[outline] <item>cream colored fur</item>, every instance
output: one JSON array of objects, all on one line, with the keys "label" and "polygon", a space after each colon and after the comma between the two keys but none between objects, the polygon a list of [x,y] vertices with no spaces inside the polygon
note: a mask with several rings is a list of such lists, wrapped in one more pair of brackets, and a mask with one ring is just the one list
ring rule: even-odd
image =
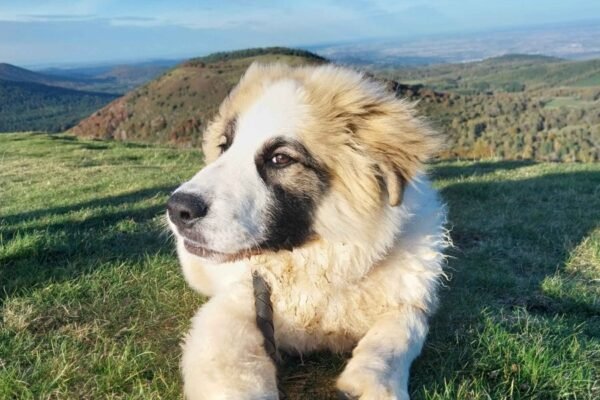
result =
[{"label": "cream colored fur", "polygon": [[195,290],[212,297],[197,313],[184,343],[182,366],[185,396],[189,399],[277,399],[275,367],[262,346],[263,339],[256,326],[251,274],[256,270],[271,285],[276,341],[281,350],[302,353],[324,349],[340,352],[352,351],[352,356],[337,382],[338,389],[364,400],[408,399],[409,366],[420,352],[428,330],[427,317],[435,307],[437,286],[443,273],[443,251],[448,243],[444,227],[446,211],[422,169],[422,163],[439,147],[439,140],[416,115],[412,106],[386,93],[383,87],[358,73],[334,66],[296,68],[254,65],[223,104],[218,115],[205,134],[205,153],[210,164],[218,158],[215,146],[228,119],[243,114],[270,85],[280,80],[292,80],[299,86],[298,93],[309,110],[303,117],[300,131],[294,134],[329,168],[332,186],[316,210],[313,241],[289,251],[267,252],[238,261],[220,264],[194,256],[186,251],[176,233],[179,257],[186,280]]}]

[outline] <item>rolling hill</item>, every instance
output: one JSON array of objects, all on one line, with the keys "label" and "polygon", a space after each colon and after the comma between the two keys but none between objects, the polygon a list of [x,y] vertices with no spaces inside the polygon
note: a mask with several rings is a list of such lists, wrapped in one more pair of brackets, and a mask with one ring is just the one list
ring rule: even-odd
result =
[{"label": "rolling hill", "polygon": [[0,63],[0,132],[37,130],[51,132],[63,131],[70,128],[81,120],[119,96],[114,93],[123,93],[150,80],[168,68],[164,63],[150,63],[121,66],[106,66],[99,69],[53,70],[49,72],[37,72],[6,63]]},{"label": "rolling hill", "polygon": [[166,60],[160,61],[129,64],[111,64],[92,67],[71,68],[61,69],[56,67],[38,71],[34,71],[6,63],[0,63],[0,81],[25,82],[40,84],[90,92],[98,92],[114,94],[123,94],[155,78],[175,65],[177,61]]},{"label": "rolling hill", "polygon": [[[370,69],[374,76],[385,81],[398,96],[419,102],[419,107],[437,128],[448,135],[448,147],[442,156],[448,158],[470,158],[531,159],[549,161],[600,161],[600,90],[600,60],[571,62],[552,57],[516,54],[498,57],[474,63],[445,65],[423,68]],[[279,48],[271,48],[217,54],[187,61],[152,81],[103,108],[73,128],[72,132],[81,136],[164,143],[186,146],[197,146],[204,126],[225,96],[251,62],[257,60],[264,62],[280,61],[293,64],[320,63],[327,61],[311,53]]]},{"label": "rolling hill", "polygon": [[38,72],[57,77],[78,78],[87,81],[90,85],[85,89],[89,90],[123,94],[155,78],[176,65],[181,61],[174,60],[158,60],[145,62],[128,64],[110,64],[94,66],[65,68],[49,68]]},{"label": "rolling hill", "polygon": [[4,63],[0,63],[0,81],[21,82],[33,83],[78,90],[83,90],[93,88],[95,85],[103,83],[103,79],[97,79],[75,76],[59,76],[33,71],[10,64]]},{"label": "rolling hill", "polygon": [[55,132],[63,131],[71,127],[80,120],[117,97],[111,94],[79,91],[60,87],[31,82],[0,80],[0,132],[21,131],[29,131],[33,130]]},{"label": "rolling hill", "polygon": [[444,156],[452,158],[476,158],[529,159],[548,161],[600,161],[600,59],[584,61],[567,61],[553,57],[514,54],[488,59],[480,62],[442,65],[433,67],[375,70],[375,73],[388,79],[426,86],[449,95],[449,101],[434,104],[428,103],[422,104],[423,112],[429,116],[440,129],[448,133],[450,143]]},{"label": "rolling hill", "polygon": [[559,86],[574,87],[580,87],[600,85],[600,59],[581,61],[569,61],[558,58],[538,55],[509,54],[476,62],[456,64],[446,64],[428,67],[414,68],[403,68],[380,70],[378,72],[391,79],[423,84],[438,90],[450,91],[462,94],[473,94],[483,91],[491,91],[518,92],[527,89],[541,89]]},{"label": "rolling hill", "polygon": [[80,136],[126,140],[139,140],[148,142],[171,143],[186,146],[198,145],[203,127],[214,113],[222,100],[239,79],[243,72],[253,61],[272,62],[281,62],[297,65],[326,62],[323,58],[308,52],[283,48],[267,48],[244,50],[235,52],[217,53],[204,57],[189,60],[179,65],[152,81],[116,100],[79,123],[70,132]]}]

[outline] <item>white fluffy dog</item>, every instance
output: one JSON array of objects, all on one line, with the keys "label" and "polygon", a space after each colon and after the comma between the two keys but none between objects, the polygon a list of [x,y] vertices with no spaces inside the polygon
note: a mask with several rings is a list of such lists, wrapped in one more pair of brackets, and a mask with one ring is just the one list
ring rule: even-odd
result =
[{"label": "white fluffy dog", "polygon": [[446,245],[445,209],[422,170],[423,164],[440,146],[440,138],[417,117],[413,106],[387,92],[383,85],[356,72],[332,65],[292,68],[285,65],[254,65],[222,104],[220,110],[205,132],[203,148],[207,166],[176,190],[168,202],[168,219],[176,238],[179,257],[187,282],[196,290],[212,298],[196,313],[184,344],[182,366],[185,396],[190,399],[277,399],[276,365],[267,353],[257,324],[251,274],[258,274],[270,285],[276,343],[280,350],[299,354],[326,348],[339,353],[352,350],[352,356],[336,384],[346,398],[373,399],[408,399],[409,365],[420,352],[428,330],[427,319],[436,303],[436,288],[443,273],[443,251]]}]

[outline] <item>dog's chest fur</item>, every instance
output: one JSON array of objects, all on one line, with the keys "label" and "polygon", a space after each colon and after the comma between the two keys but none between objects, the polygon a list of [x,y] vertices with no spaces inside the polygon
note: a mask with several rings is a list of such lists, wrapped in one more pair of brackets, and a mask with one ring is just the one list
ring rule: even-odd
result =
[{"label": "dog's chest fur", "polygon": [[[340,249],[326,249],[323,244],[316,244],[312,251],[281,253],[276,257],[257,257],[252,260],[252,268],[268,281],[272,291],[271,298],[274,309],[274,323],[278,345],[284,349],[299,352],[324,349],[343,352],[351,350],[379,316],[401,306],[401,299],[389,295],[387,287],[381,280],[384,276],[393,279],[395,274],[390,275],[389,266],[384,262],[377,266],[376,270],[367,272],[357,264],[366,261],[364,255],[356,254],[356,249],[347,257],[340,257]],[[364,273],[349,277],[348,270],[357,271],[362,269]],[[330,258],[328,254],[336,254]]]}]

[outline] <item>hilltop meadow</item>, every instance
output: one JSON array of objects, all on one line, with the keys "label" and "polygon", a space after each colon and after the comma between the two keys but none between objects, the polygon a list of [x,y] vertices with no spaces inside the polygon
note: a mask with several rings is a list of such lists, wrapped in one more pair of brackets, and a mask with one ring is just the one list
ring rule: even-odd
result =
[{"label": "hilltop meadow", "polygon": [[[0,399],[181,399],[179,371],[180,341],[196,308],[205,300],[185,286],[163,218],[166,198],[178,183],[192,176],[202,164],[202,154],[194,149],[176,149],[166,146],[82,139],[69,135],[18,133],[0,135]],[[441,306],[432,321],[429,339],[412,369],[410,389],[414,399],[599,399],[600,393],[600,163],[550,163],[527,161],[440,161],[429,166],[435,182],[449,206],[451,235],[455,243],[446,270],[449,277],[441,291]],[[323,353],[301,359],[286,357],[281,379],[290,399],[335,399],[332,384],[348,356]]]}]

